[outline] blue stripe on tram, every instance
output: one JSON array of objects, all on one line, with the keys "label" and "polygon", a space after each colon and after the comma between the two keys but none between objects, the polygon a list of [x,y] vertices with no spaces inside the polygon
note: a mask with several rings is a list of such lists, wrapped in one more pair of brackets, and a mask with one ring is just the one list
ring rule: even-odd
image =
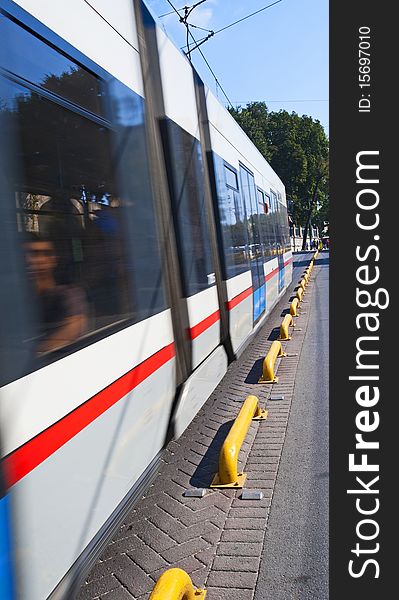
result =
[{"label": "blue stripe on tram", "polygon": [[10,521],[10,516],[9,497],[6,495],[0,499],[0,600],[14,600],[14,592],[12,567],[11,548]]},{"label": "blue stripe on tram", "polygon": [[262,285],[261,287],[254,291],[253,295],[254,301],[254,314],[253,318],[255,322],[265,310],[266,304],[265,289],[265,285]]}]

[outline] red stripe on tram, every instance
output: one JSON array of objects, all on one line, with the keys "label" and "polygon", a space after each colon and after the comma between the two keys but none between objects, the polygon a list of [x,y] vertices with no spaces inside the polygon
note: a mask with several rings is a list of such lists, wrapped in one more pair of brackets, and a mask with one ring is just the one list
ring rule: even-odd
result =
[{"label": "red stripe on tram", "polygon": [[249,297],[253,292],[253,290],[252,286],[242,292],[229,301],[227,303],[227,310],[231,310],[241,302],[245,299]]},{"label": "red stripe on tram", "polygon": [[151,375],[175,356],[174,344],[172,343],[159,351],[135,367],[127,373],[61,419],[14,451],[3,460],[8,487],[12,486],[43,462],[115,404]]},{"label": "red stripe on tram", "polygon": [[265,276],[265,281],[269,281],[274,276],[278,273],[279,269],[277,268],[275,269]]},{"label": "red stripe on tram", "polygon": [[196,325],[189,329],[189,336],[191,340],[195,339],[214,324],[220,320],[220,311],[218,310],[206,318]]}]

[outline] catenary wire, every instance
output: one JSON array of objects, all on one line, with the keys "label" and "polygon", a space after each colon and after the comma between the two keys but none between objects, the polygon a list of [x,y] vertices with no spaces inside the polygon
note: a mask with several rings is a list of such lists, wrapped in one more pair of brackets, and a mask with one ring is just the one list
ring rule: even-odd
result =
[{"label": "catenary wire", "polygon": [[[234,108],[234,107],[231,101],[224,90],[217,77],[205,56],[200,48],[197,48],[208,68],[212,74],[214,78],[216,83],[220,88],[223,94],[232,108]],[[176,14],[181,18],[181,16],[170,0],[166,0]],[[188,30],[190,35],[193,40],[196,45],[198,43],[197,42],[194,37],[190,30]]]},{"label": "catenary wire", "polygon": [[[214,31],[214,35],[212,37],[232,27],[237,24],[238,24],[267,9],[270,8],[283,1],[284,0],[276,0],[276,1],[256,11],[249,14],[242,18],[231,23],[216,31]],[[186,46],[182,47],[185,48]],[[205,38],[202,39],[205,40]],[[201,41],[203,40],[198,40]]]},{"label": "catenary wire", "polygon": [[248,19],[253,16],[283,1],[284,0],[276,0],[276,1],[240,19],[216,31],[215,30],[215,35],[247,19]]},{"label": "catenary wire", "polygon": [[104,16],[87,0],[83,0],[90,8],[92,10],[111,28],[130,46],[138,53],[138,49],[134,47],[132,43],[121,34]]},{"label": "catenary wire", "polygon": [[192,7],[196,5],[191,5],[193,6],[185,6],[175,10],[175,9],[173,10],[158,16],[158,18],[163,18],[172,14],[177,11],[181,11],[187,9],[185,8],[189,9],[194,8]]}]

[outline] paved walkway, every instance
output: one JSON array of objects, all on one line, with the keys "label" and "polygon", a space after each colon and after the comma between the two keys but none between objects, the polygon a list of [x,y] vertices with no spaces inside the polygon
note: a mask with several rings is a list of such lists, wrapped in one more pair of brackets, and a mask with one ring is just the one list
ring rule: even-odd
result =
[{"label": "paved walkway", "polygon": [[[189,573],[195,585],[208,589],[207,600],[252,600],[262,567],[261,559],[267,525],[288,425],[298,366],[311,314],[310,308],[317,299],[316,286],[321,267],[316,263],[292,340],[283,344],[289,353],[296,355],[282,359],[278,367],[279,384],[275,385],[258,385],[263,360],[273,340],[277,338],[282,315],[287,309],[300,275],[312,256],[306,253],[294,256],[294,273],[292,286],[272,312],[265,325],[240,358],[230,366],[224,379],[179,440],[170,443],[164,453],[162,463],[154,483],[129,515],[91,572],[79,594],[79,600],[147,600],[160,574],[170,566],[181,567]],[[252,423],[240,455],[241,468],[248,474],[246,487],[263,491],[263,499],[259,501],[242,500],[240,490],[209,491],[204,498],[187,498],[182,495],[187,488],[207,487],[217,469],[219,449],[247,394],[256,394],[269,411],[267,421]],[[272,400],[271,394],[283,395],[284,399]],[[318,262],[325,256],[320,253]]]}]

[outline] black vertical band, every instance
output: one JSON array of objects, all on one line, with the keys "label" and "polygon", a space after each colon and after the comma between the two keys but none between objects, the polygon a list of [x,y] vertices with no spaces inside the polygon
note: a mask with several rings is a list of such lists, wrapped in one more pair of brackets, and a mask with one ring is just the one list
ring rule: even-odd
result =
[{"label": "black vertical band", "polygon": [[396,153],[389,142],[397,137],[397,111],[394,100],[394,81],[396,77],[397,37],[393,5],[368,0],[349,2],[330,1],[330,62],[331,214],[330,391],[330,600],[345,598],[365,600],[382,596],[395,589],[396,537],[396,499],[394,489],[397,467],[389,465],[390,457],[397,456],[396,393],[394,389],[395,353],[389,353],[389,345],[394,343],[395,299],[392,284],[397,274],[394,264],[397,251],[395,230],[397,226]]}]

